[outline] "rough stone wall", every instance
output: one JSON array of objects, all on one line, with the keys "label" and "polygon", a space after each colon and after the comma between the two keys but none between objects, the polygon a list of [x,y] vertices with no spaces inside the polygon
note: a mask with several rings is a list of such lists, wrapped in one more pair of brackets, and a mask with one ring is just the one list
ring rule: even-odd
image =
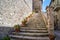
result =
[{"label": "rough stone wall", "polygon": [[54,12],[52,7],[48,7],[47,10],[47,25],[49,34],[54,35]]},{"label": "rough stone wall", "polygon": [[0,40],[7,35],[9,35],[9,32],[10,34],[13,29],[12,27],[8,27],[2,26],[4,27],[0,27]]},{"label": "rough stone wall", "polygon": [[58,29],[60,29],[60,9],[57,13],[58,17],[57,15],[58,21]]},{"label": "rough stone wall", "polygon": [[55,12],[55,24],[56,22],[55,27],[56,30],[60,30],[60,10],[56,11]]},{"label": "rough stone wall", "polygon": [[42,1],[40,0],[33,0],[33,10],[34,12],[39,11],[41,11],[42,5]]},{"label": "rough stone wall", "polygon": [[0,26],[13,26],[15,24],[21,24],[21,20],[24,19],[25,16],[32,12],[32,0],[0,0]]}]

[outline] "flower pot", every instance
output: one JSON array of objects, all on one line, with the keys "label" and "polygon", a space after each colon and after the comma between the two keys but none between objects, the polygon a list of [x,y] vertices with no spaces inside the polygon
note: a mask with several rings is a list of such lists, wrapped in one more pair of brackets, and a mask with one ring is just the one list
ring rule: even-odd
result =
[{"label": "flower pot", "polygon": [[16,28],[15,31],[16,32],[20,32],[20,29]]},{"label": "flower pot", "polygon": [[55,40],[55,39],[54,35],[49,35],[50,40]]},{"label": "flower pot", "polygon": [[24,24],[20,25],[23,27],[26,25]]},{"label": "flower pot", "polygon": [[26,24],[26,21],[25,21],[23,22],[22,23],[23,28]]},{"label": "flower pot", "polygon": [[14,28],[15,32],[20,32],[20,25],[15,25]]}]

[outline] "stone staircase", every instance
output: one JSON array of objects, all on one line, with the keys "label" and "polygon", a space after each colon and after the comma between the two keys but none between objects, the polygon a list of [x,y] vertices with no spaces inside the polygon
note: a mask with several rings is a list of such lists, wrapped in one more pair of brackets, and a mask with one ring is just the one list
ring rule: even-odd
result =
[{"label": "stone staircase", "polygon": [[49,36],[48,38],[49,35],[47,30],[46,27],[36,28],[23,27],[20,29],[20,32],[13,32],[8,36],[10,36],[12,40],[49,40]]},{"label": "stone staircase", "polygon": [[46,25],[42,17],[39,13],[37,13],[32,16],[34,17],[31,17],[27,23],[26,27],[22,27],[20,28],[20,32],[13,32],[8,36],[10,36],[12,40],[50,40],[49,37],[48,31],[46,27]]}]

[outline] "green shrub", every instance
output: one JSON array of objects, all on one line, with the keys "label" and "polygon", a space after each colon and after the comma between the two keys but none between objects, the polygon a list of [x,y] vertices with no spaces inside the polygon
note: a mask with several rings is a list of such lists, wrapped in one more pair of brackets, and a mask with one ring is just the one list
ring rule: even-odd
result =
[{"label": "green shrub", "polygon": [[4,37],[3,40],[10,40],[10,37],[8,35]]}]

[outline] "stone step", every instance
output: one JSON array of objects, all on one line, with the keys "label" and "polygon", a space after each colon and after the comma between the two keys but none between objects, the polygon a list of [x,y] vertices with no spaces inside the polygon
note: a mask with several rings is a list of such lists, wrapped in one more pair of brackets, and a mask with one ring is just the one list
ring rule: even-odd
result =
[{"label": "stone step", "polygon": [[25,33],[23,32],[28,33],[48,33],[48,31],[19,31],[21,32]]},{"label": "stone step", "polygon": [[[36,27],[28,27],[26,26],[25,28],[47,28],[44,26],[40,27],[42,26]],[[25,27],[22,27],[20,28],[24,28]]]},{"label": "stone step", "polygon": [[19,29],[26,29],[37,30],[46,30],[48,28],[39,28],[27,27],[22,27]]},{"label": "stone step", "polygon": [[50,35],[46,34],[48,35],[33,35],[21,34],[10,34],[12,35],[23,36],[27,36],[38,37],[48,37]]},{"label": "stone step", "polygon": [[23,30],[48,30],[45,28],[20,28]]},{"label": "stone step", "polygon": [[24,32],[40,32],[44,33],[45,32],[49,32],[46,30],[28,30],[30,29],[26,30],[22,30],[22,29],[19,31]]},{"label": "stone step", "polygon": [[17,35],[15,34],[20,35],[32,35],[30,36],[35,35],[40,35],[38,36],[43,35],[45,35],[43,36],[48,35],[50,34],[46,33],[30,33],[18,32],[19,33],[15,32],[12,32],[13,35]]},{"label": "stone step", "polygon": [[13,38],[17,39],[15,38],[20,39],[25,39],[36,40],[49,40],[49,37],[36,37],[28,36],[24,36],[12,35],[8,35],[12,38]]}]

